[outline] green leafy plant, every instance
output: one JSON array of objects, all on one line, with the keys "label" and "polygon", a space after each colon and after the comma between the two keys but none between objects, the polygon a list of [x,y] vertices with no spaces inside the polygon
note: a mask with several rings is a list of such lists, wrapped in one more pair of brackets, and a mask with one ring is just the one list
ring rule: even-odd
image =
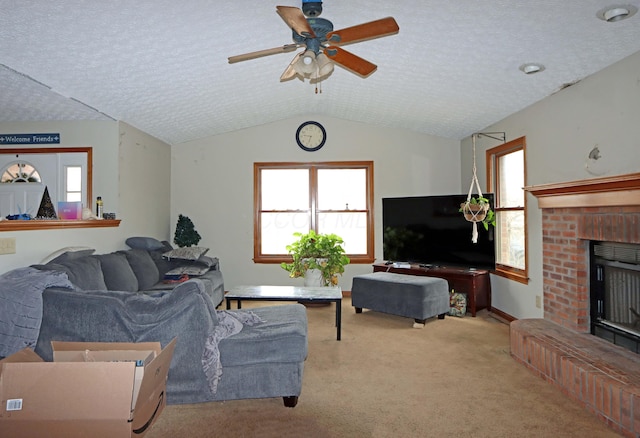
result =
[{"label": "green leafy plant", "polygon": [[174,238],[174,243],[181,247],[188,247],[197,245],[201,239],[201,237],[197,231],[196,231],[193,223],[189,217],[180,214],[177,222],[176,227]]},{"label": "green leafy plant", "polygon": [[292,257],[292,263],[281,262],[281,267],[290,273],[290,278],[304,277],[306,270],[311,269],[318,269],[322,274],[323,281],[325,286],[336,285],[338,280],[337,276],[342,274],[346,265],[350,263],[350,259],[345,255],[345,251],[342,245],[344,242],[342,238],[334,234],[317,234],[315,231],[311,230],[305,234],[298,232],[292,234],[299,239],[286,247],[287,251]]},{"label": "green leafy plant", "polygon": [[469,201],[461,204],[459,211],[463,213],[466,219],[473,222],[481,222],[487,231],[490,225],[495,227],[496,223],[495,215],[494,211],[490,208],[490,202],[487,198],[479,196],[472,196]]}]

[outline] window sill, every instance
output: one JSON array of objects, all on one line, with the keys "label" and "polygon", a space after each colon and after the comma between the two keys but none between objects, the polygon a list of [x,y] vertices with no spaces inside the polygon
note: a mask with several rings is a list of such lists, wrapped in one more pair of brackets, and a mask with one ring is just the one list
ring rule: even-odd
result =
[{"label": "window sill", "polygon": [[[291,256],[279,255],[266,255],[254,257],[253,262],[259,264],[279,264],[283,262],[288,263],[292,262]],[[347,255],[350,259],[350,264],[370,264],[375,262],[375,258],[371,258],[366,256],[358,255],[360,256]]]},{"label": "window sill", "polygon": [[118,227],[121,221],[120,219],[110,220],[102,219],[104,220],[6,220],[0,221],[0,232],[7,231],[20,231],[43,230],[52,229],[75,228],[93,228],[114,227]]},{"label": "window sill", "polygon": [[528,284],[529,282],[527,271],[517,270],[517,269],[504,266],[498,264],[495,269],[492,273],[499,276],[524,284]]}]

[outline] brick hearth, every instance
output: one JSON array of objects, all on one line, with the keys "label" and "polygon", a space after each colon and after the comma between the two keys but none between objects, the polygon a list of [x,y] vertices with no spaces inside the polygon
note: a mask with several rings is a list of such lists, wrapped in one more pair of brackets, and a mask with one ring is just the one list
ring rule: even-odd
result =
[{"label": "brick hearth", "polygon": [[640,173],[629,175],[531,187],[526,189],[537,197],[539,206],[543,210],[542,219],[543,247],[543,281],[544,319],[528,319],[511,322],[511,356],[538,375],[557,386],[567,395],[579,402],[614,429],[627,436],[640,437],[640,356],[590,334],[589,270],[588,249],[589,240],[631,243],[640,243]]}]

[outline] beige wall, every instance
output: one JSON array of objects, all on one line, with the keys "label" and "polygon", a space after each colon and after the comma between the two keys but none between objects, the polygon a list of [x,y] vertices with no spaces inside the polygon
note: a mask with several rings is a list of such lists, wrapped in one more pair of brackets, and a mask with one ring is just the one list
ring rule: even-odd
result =
[{"label": "beige wall", "polygon": [[122,222],[119,228],[100,228],[1,232],[0,237],[12,237],[16,239],[16,254],[0,255],[0,273],[19,267],[37,263],[53,251],[66,246],[89,246],[95,248],[97,253],[126,248],[124,241],[131,235],[145,235],[167,239],[169,231],[170,177],[170,146],[124,123],[112,122],[40,122],[36,123],[0,123],[0,133],[29,133],[50,132],[61,133],[61,147],[88,146],[93,147],[93,197],[103,196],[105,212],[115,212]]},{"label": "beige wall", "polygon": [[[189,216],[203,239],[199,245],[209,247],[209,255],[220,257],[226,289],[243,284],[302,284],[302,279],[289,279],[286,272],[277,265],[253,264],[253,162],[286,162],[374,160],[374,172],[376,258],[382,260],[381,197],[458,193],[460,189],[460,149],[457,141],[406,131],[389,129],[312,114],[304,116],[174,146],[172,164],[172,231],[180,213]],[[306,120],[315,120],[323,124],[327,131],[327,143],[321,150],[312,153],[303,151],[295,144],[294,134],[298,126]],[[371,265],[349,265],[339,283],[344,289],[350,291],[352,275],[371,272]]]},{"label": "beige wall", "polygon": [[[526,135],[527,145],[527,185],[533,185],[631,173],[640,171],[640,51],[600,72],[488,127],[482,131],[506,131],[508,141]],[[525,285],[496,276],[492,277],[492,305],[516,318],[543,317],[543,310],[535,307],[536,295],[542,296],[542,253],[541,214],[535,197],[527,195],[528,211],[527,222],[529,234],[529,284]],[[468,137],[461,144],[462,183],[468,187],[469,182],[465,176],[470,172],[472,160],[471,141]],[[484,138],[477,142],[479,178],[483,185],[486,180],[484,155],[487,148],[500,144]],[[594,162],[588,159],[589,153],[597,145],[603,158]]]}]

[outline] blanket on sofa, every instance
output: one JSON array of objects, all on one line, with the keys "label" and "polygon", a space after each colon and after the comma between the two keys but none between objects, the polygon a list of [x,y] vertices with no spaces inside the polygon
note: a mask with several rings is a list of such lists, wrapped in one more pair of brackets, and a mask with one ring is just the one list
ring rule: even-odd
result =
[{"label": "blanket on sofa", "polygon": [[243,328],[243,324],[252,325],[257,323],[266,322],[253,312],[243,311],[236,311],[232,312],[226,311],[217,311],[217,318],[218,322],[212,334],[206,340],[202,358],[203,369],[207,379],[212,394],[216,394],[218,383],[222,375],[222,366],[220,360],[220,353],[218,345],[222,340],[240,332]]},{"label": "blanket on sofa", "polygon": [[6,357],[26,347],[35,347],[41,325],[43,304],[42,293],[47,287],[60,287],[74,289],[66,273],[57,271],[43,271],[30,267],[24,267],[7,272],[0,276],[0,357]]}]

